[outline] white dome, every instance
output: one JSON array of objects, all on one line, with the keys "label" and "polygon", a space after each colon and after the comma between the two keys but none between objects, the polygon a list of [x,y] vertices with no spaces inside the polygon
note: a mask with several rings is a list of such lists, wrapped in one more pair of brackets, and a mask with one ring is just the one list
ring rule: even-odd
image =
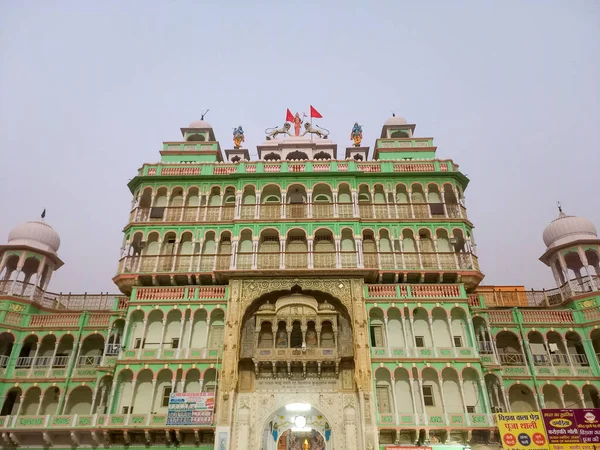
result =
[{"label": "white dome", "polygon": [[26,245],[44,251],[56,253],[60,246],[60,238],[57,232],[49,225],[44,222],[32,221],[17,226],[10,231],[8,238],[8,245]]},{"label": "white dome", "polygon": [[543,233],[543,239],[545,244],[548,248],[553,247],[582,239],[597,239],[597,230],[593,223],[589,220],[581,217],[569,216],[560,211],[559,217],[549,224],[545,229]]},{"label": "white dome", "polygon": [[207,122],[203,120],[199,120],[191,122],[188,128],[212,128],[212,126]]},{"label": "white dome", "polygon": [[402,125],[406,125],[407,123],[406,119],[402,117],[397,116],[393,116],[393,117],[388,118],[384,124],[384,126]]}]

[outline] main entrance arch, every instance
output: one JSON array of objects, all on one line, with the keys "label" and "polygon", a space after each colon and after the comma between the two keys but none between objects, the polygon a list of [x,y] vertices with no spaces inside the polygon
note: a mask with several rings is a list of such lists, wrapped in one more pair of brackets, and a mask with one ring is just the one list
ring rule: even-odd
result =
[{"label": "main entrance arch", "polygon": [[370,397],[371,393],[370,360],[368,351],[366,322],[361,281],[352,279],[319,280],[301,279],[272,279],[240,280],[232,287],[227,322],[231,325],[226,337],[223,366],[224,375],[220,395],[221,412],[217,414],[219,425],[224,427],[229,425],[231,436],[229,448],[249,448],[275,450],[282,434],[290,430],[286,437],[294,438],[295,428],[290,415],[282,414],[287,404],[308,403],[312,412],[307,419],[306,429],[316,431],[304,437],[314,449],[325,450],[363,450],[376,441]]},{"label": "main entrance arch", "polygon": [[333,438],[331,427],[328,420],[322,412],[308,403],[290,403],[278,409],[268,417],[262,435],[262,450],[305,450],[327,450],[333,448]]}]

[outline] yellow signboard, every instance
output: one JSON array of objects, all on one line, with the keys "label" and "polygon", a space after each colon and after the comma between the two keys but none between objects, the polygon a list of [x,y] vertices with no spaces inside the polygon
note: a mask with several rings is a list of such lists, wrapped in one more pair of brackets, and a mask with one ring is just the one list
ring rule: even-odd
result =
[{"label": "yellow signboard", "polygon": [[504,450],[549,450],[548,441],[540,412],[523,412],[521,413],[497,413],[496,416]]}]

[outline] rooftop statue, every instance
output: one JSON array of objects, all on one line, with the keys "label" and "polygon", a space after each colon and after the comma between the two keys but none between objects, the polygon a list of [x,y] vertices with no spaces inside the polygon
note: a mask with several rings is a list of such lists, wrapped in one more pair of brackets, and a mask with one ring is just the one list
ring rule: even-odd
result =
[{"label": "rooftop statue", "polygon": [[284,123],[283,127],[279,128],[275,127],[266,129],[265,132],[267,134],[266,139],[270,140],[280,134],[287,134],[288,136],[292,136],[290,132],[291,125],[289,122],[285,122],[287,123]]},{"label": "rooftop statue", "polygon": [[362,126],[360,126],[356,121],[352,129],[350,138],[353,140],[354,144],[355,147],[359,147],[361,143],[362,139]]},{"label": "rooftop statue", "polygon": [[[317,125],[315,126],[319,129],[313,128],[313,127],[311,123],[307,122],[306,124],[305,122],[305,131],[302,136],[303,136],[310,133],[311,134],[315,134],[319,137],[325,139],[327,139],[330,132],[330,131]],[[325,131],[320,131],[323,130]]]},{"label": "rooftop statue", "polygon": [[297,112],[294,117],[293,121],[294,127],[294,135],[296,136],[300,136],[301,125],[303,122],[303,121],[298,112]]},{"label": "rooftop statue", "polygon": [[233,132],[233,136],[234,148],[236,149],[240,149],[241,147],[241,143],[245,141],[244,132],[241,125],[236,128],[234,128]]}]

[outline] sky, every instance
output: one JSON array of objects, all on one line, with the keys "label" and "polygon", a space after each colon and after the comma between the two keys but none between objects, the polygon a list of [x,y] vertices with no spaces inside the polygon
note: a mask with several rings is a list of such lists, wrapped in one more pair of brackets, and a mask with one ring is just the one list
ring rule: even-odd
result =
[{"label": "sky", "polygon": [[600,227],[598,130],[600,126],[600,2],[583,0],[361,1],[127,1],[0,1],[0,178],[4,192],[0,197],[0,242],[4,242],[12,226],[37,218],[46,207],[46,221],[61,235],[60,257],[66,262],[51,281],[50,290],[57,292],[119,292],[113,282],[132,195],[126,185],[144,162],[158,162],[162,142],[181,139],[180,128],[199,118],[204,109],[222,148],[231,148],[231,130],[241,123],[246,133],[246,146],[253,151],[264,140],[264,129],[283,124],[286,109],[307,113],[311,103],[324,116],[318,124],[330,130],[341,154],[350,143],[349,134],[355,120],[363,125],[364,143],[372,147],[391,111],[417,125],[415,136],[434,137],[439,159],[452,158],[471,180],[465,195],[485,284],[520,285],[537,289],[554,287],[551,271],[538,260],[545,249],[541,236],[545,227],[557,216],[556,202],[560,200],[566,213],[586,217]]}]

